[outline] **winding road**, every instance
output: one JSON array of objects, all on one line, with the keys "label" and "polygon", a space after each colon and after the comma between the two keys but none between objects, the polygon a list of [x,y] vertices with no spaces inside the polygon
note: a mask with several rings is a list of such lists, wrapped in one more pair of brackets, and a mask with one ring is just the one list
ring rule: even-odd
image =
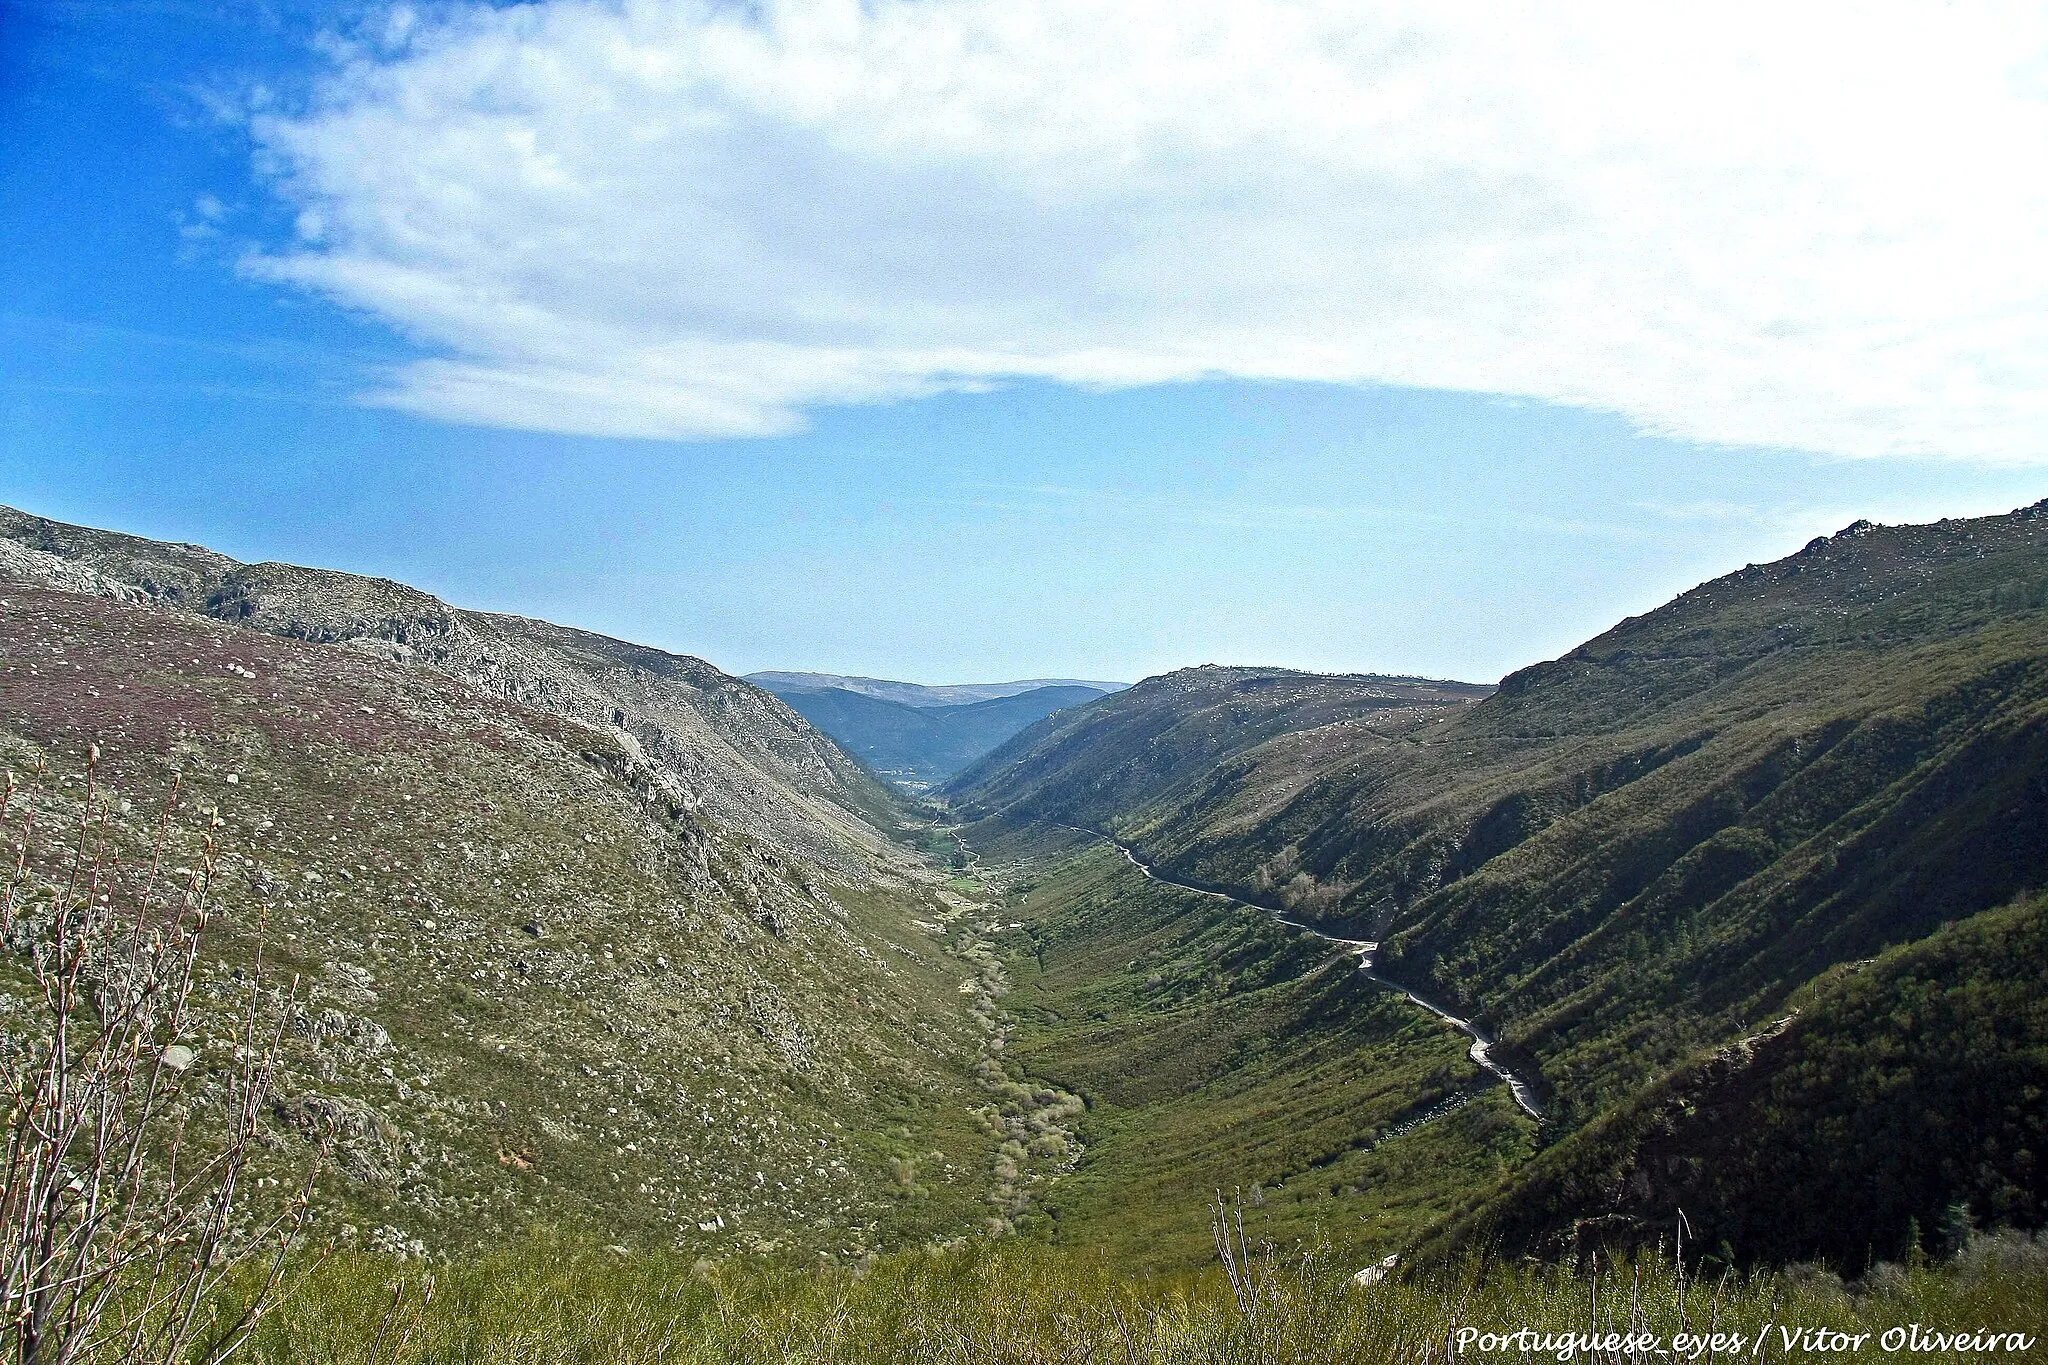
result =
[{"label": "winding road", "polygon": [[1505,1082],[1516,1105],[1532,1119],[1542,1120],[1538,1086],[1495,1057],[1496,1041],[1472,1021],[1458,1016],[1434,1001],[1374,971],[1373,958],[1378,942],[1338,937],[1227,893],[1179,882],[1160,875],[1129,846],[1098,830],[1062,824],[1062,828],[1108,842],[1148,879],[1190,893],[1207,896],[1273,916],[1280,924],[1358,952],[1360,971],[1371,981],[1400,993],[1416,1005],[1442,1019],[1471,1039],[1469,1055],[1476,1065]]}]

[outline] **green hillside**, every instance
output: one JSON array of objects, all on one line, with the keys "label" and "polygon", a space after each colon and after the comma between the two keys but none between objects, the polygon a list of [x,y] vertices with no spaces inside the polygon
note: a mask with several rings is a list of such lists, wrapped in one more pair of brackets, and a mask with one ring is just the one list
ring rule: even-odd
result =
[{"label": "green hillside", "polygon": [[[950,785],[970,843],[1028,852],[1032,830],[1056,823],[1108,828],[1167,874],[1379,941],[1380,970],[1473,1016],[1547,1083],[1549,1137],[1562,1137],[1617,1110],[1674,1067],[1768,1026],[1822,975],[2002,904],[2048,874],[2048,506],[2000,517],[1897,529],[1858,524],[1777,564],[1747,567],[1618,626],[1565,657],[1515,674],[1483,702],[1369,710],[1354,681],[1214,668],[1169,675],[1024,733]],[[2010,1149],[1991,1163],[2018,1189],[2029,1155]],[[1788,1231],[1771,1253],[1823,1240],[1811,1225]]]},{"label": "green hillside", "polygon": [[794,692],[830,690],[845,691],[919,708],[950,706],[1009,697],[1049,687],[1080,687],[1102,695],[1121,690],[1129,684],[1110,681],[1052,678],[1023,679],[997,683],[922,684],[857,676],[810,672],[770,670],[744,674],[744,680],[779,696]]},{"label": "green hillside", "polygon": [[1682,1216],[1697,1245],[1741,1261],[1778,1262],[1816,1254],[1847,1267],[1948,1251],[1975,1224],[2036,1227],[2048,1221],[2048,1171],[2037,1155],[2048,1148],[2048,901],[2034,897],[1946,926],[1928,938],[1824,974],[1792,997],[1788,1015],[1761,1035],[1732,1044],[1672,1073],[1612,1114],[1544,1154],[1499,1197],[1474,1202],[1434,1238],[1441,1251],[1473,1244],[1556,1253],[1589,1239],[1608,1245],[1671,1240]]}]

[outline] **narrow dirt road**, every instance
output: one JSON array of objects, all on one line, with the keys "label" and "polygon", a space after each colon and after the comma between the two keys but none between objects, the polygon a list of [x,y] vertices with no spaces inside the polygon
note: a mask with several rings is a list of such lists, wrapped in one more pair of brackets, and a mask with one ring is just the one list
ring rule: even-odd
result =
[{"label": "narrow dirt road", "polygon": [[1058,827],[1100,839],[1116,847],[1133,866],[1154,882],[1269,914],[1285,925],[1312,936],[1357,951],[1361,971],[1369,980],[1398,992],[1423,1009],[1439,1017],[1471,1039],[1469,1055],[1476,1065],[1505,1082],[1516,1105],[1533,1119],[1542,1119],[1538,1085],[1496,1058],[1496,1041],[1470,1020],[1462,1018],[1432,1000],[1376,972],[1373,961],[1378,942],[1337,937],[1227,893],[1179,882],[1159,874],[1127,845],[1100,831],[1062,824]]}]

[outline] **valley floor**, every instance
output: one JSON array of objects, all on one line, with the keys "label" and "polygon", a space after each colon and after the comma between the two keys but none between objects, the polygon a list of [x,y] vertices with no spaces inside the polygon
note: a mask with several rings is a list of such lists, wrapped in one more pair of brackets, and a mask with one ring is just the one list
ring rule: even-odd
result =
[{"label": "valley floor", "polygon": [[999,900],[1003,930],[989,939],[1012,981],[1000,1004],[1009,1027],[1004,1063],[1020,1082],[1076,1095],[1087,1106],[1074,1120],[1080,1153],[1073,1169],[1047,1185],[1016,1221],[1020,1232],[1063,1246],[1100,1249],[1129,1267],[1186,1267],[1214,1257],[1206,1209],[1220,1191],[1241,1193],[1251,1236],[1293,1246],[1321,1240],[1360,1264],[1394,1250],[1476,1188],[1488,1188],[1534,1152],[1538,1129],[1505,1086],[1476,1064],[1461,1030],[1358,970],[1355,949],[1311,935],[1241,901],[1155,879],[1097,835],[1054,828],[1001,837],[975,868],[986,899]]}]

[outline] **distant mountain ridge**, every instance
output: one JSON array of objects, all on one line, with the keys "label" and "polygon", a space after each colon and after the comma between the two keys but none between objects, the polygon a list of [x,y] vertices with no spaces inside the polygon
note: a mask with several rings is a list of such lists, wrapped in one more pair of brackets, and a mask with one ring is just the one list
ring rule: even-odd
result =
[{"label": "distant mountain ridge", "polygon": [[1087,713],[1056,716],[1023,733],[956,777],[947,787],[965,815],[979,819],[999,814],[1013,822],[1037,818],[1094,826],[1127,819],[1134,812],[1169,803],[1183,789],[1215,788],[1219,773],[1233,773],[1241,756],[1278,737],[1313,733],[1327,747],[1463,711],[1494,693],[1490,685],[1379,675],[1325,675],[1292,670],[1210,664],[1151,677]]},{"label": "distant mountain ridge", "polygon": [[[842,680],[866,685],[862,688],[791,683],[789,678],[822,679],[833,675],[805,674],[755,674],[750,678],[776,695],[884,779],[904,791],[920,792],[960,771],[1022,729],[1058,711],[1094,702],[1121,683],[969,684],[938,687],[864,679]],[[932,696],[990,692],[975,700],[943,704],[929,700]],[[924,698],[912,704],[882,694],[888,691]]]},{"label": "distant mountain ridge", "polygon": [[1044,678],[997,683],[930,685],[862,677],[809,672],[763,671],[742,676],[744,680],[780,696],[829,689],[855,693],[915,708],[953,706],[1004,698],[1043,688],[1086,688],[1103,695],[1127,688],[1130,684],[1118,682]]}]

